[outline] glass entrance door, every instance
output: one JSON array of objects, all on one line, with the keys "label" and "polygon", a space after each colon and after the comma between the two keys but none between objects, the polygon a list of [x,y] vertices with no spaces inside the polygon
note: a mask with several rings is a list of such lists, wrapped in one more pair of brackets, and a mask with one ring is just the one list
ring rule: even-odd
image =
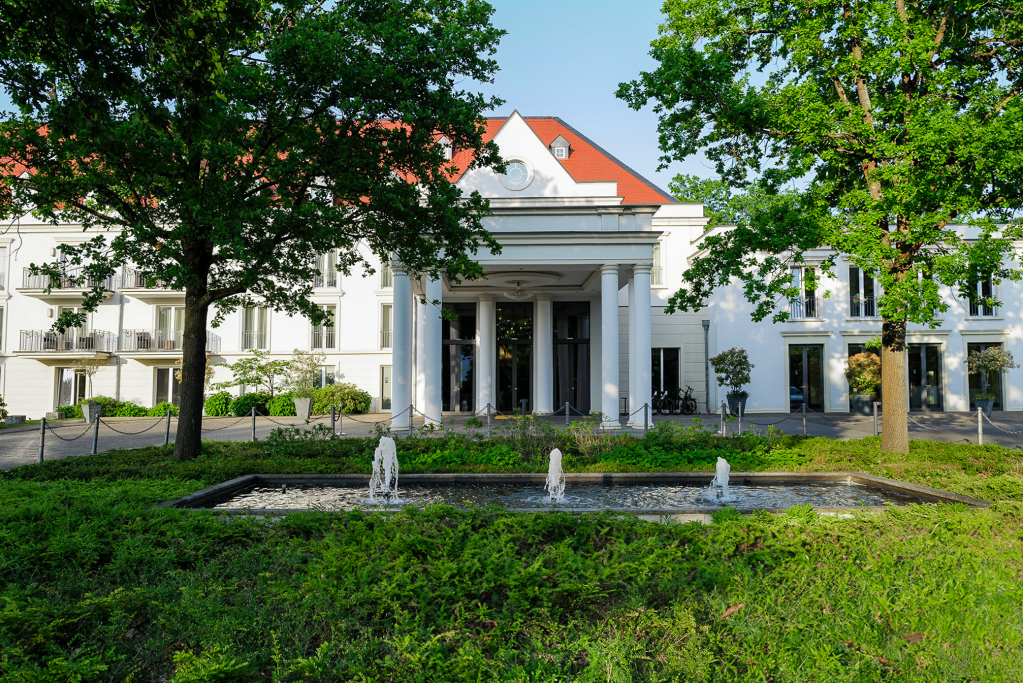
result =
[{"label": "glass entrance door", "polygon": [[823,411],[824,384],[823,367],[823,345],[789,345],[789,374],[790,412],[800,412],[804,403],[809,410]]},{"label": "glass entrance door", "polygon": [[652,391],[656,393],[666,391],[672,394],[680,389],[680,348],[652,348],[651,371]]},{"label": "glass entrance door", "polygon": [[497,369],[498,389],[497,394],[498,410],[509,413],[521,407],[524,399],[527,413],[532,409],[531,393],[532,357],[533,303],[497,303]]},{"label": "glass entrance door", "polygon": [[476,325],[476,305],[472,303],[445,304],[443,308],[455,312],[455,320],[442,320],[442,365],[444,369],[442,381],[442,411],[474,412],[475,408],[474,372]]},{"label": "glass entrance door", "polygon": [[590,409],[590,356],[589,352],[590,330],[590,302],[553,302],[554,346],[553,367],[554,377],[554,410],[562,410],[566,402],[570,404],[571,414],[588,414]]},{"label": "glass entrance door", "polygon": [[[970,409],[975,411],[977,407],[975,401],[979,395],[993,397],[993,410],[1002,410],[1002,401],[1001,376],[997,373],[980,372],[976,374],[969,374],[969,391]],[[967,348],[967,356],[975,352],[981,352],[991,347],[1000,348],[1003,344],[999,343],[968,343]]]},{"label": "glass entrance door", "polygon": [[940,350],[938,344],[911,344],[907,350],[909,370],[910,406],[910,411],[941,411],[943,407],[942,401],[940,361]]}]

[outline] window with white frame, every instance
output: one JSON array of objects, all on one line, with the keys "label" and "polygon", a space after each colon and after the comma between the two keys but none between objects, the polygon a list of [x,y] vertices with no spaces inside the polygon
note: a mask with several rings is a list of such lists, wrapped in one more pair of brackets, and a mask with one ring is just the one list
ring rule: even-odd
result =
[{"label": "window with white frame", "polygon": [[332,288],[337,286],[338,277],[336,265],[336,260],[337,254],[334,250],[325,254],[321,254],[317,257],[315,265],[317,273],[314,277],[313,286],[317,288]]},{"label": "window with white frame", "polygon": [[157,327],[155,334],[157,341],[157,348],[164,350],[178,350],[182,348],[184,313],[184,306],[158,306],[157,311]]},{"label": "window with white frame", "polygon": [[380,345],[382,349],[387,349],[392,348],[393,342],[393,308],[392,304],[383,304],[381,307],[381,341]]},{"label": "window with white frame", "polygon": [[7,266],[7,246],[0,246],[0,291],[4,290],[9,286],[7,280],[6,272]]},{"label": "window with white frame", "polygon": [[319,305],[319,308],[328,314],[328,319],[321,324],[313,325],[312,340],[311,345],[313,349],[331,349],[335,348],[335,329],[336,305]]},{"label": "window with white frame", "polygon": [[268,309],[264,307],[243,308],[243,322],[242,345],[243,350],[264,349],[268,348]]},{"label": "window with white frame", "polygon": [[993,280],[990,276],[983,276],[970,283],[970,288],[972,293],[976,294],[976,298],[972,299],[969,304],[971,317],[992,317],[998,315],[998,306],[991,305],[995,297],[995,291]]},{"label": "window with white frame", "polygon": [[334,385],[336,382],[336,370],[335,366],[319,366],[317,369],[316,388],[323,388],[327,386]]},{"label": "window with white frame", "polygon": [[799,319],[817,318],[819,314],[819,304],[817,296],[817,288],[818,274],[813,267],[793,267],[790,269],[792,286],[798,291],[797,297],[790,301],[790,319]]},{"label": "window with white frame", "polygon": [[651,277],[651,286],[664,286],[664,268],[663,257],[664,253],[663,244],[663,240],[658,240],[653,246]]},{"label": "window with white frame", "polygon": [[393,271],[389,261],[386,260],[382,262],[380,270],[380,286],[382,289],[393,288]]},{"label": "window with white frame", "polygon": [[0,307],[0,353],[4,352],[3,351],[3,343],[4,321],[4,315],[5,309],[2,307]]},{"label": "window with white frame", "polygon": [[850,317],[877,317],[877,295],[879,291],[879,287],[873,275],[855,266],[850,266],[849,271],[850,301]]},{"label": "window with white frame", "polygon": [[441,137],[437,143],[441,150],[442,155],[445,160],[451,160],[453,157],[454,151],[452,143],[445,137]]},{"label": "window with white frame", "polygon": [[570,146],[569,140],[560,135],[551,143],[550,148],[556,158],[561,159],[565,159],[569,158]]}]

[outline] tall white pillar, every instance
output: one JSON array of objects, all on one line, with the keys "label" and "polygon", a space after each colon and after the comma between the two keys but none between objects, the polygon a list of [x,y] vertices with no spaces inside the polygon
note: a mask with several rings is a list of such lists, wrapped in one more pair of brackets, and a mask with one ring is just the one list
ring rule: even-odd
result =
[{"label": "tall white pillar", "polygon": [[496,308],[493,294],[484,293],[479,295],[479,351],[477,359],[478,391],[477,411],[485,411],[487,405],[496,406],[495,391],[494,367],[496,360]]},{"label": "tall white pillar", "polygon": [[629,274],[628,285],[628,352],[627,356],[628,368],[628,412],[633,416],[629,418],[628,426],[632,426],[636,418],[632,413],[641,406],[642,402],[637,403],[636,382],[635,372],[636,368],[635,347],[635,286],[634,272]]},{"label": "tall white pillar", "polygon": [[424,357],[425,329],[428,306],[423,304],[417,290],[415,283],[413,283],[412,304],[414,313],[412,335],[414,342],[414,351],[412,362],[414,380],[413,403],[417,411],[425,412],[425,398],[426,394],[425,383],[425,377],[426,369],[424,363]]},{"label": "tall white pillar", "polygon": [[552,307],[551,294],[541,293],[537,295],[537,314],[533,345],[536,362],[536,385],[533,403],[533,415],[548,415],[552,413],[553,397],[553,360]]},{"label": "tall white pillar", "polygon": [[[651,325],[651,265],[637,265],[634,269],[633,281],[635,286],[635,292],[632,302],[634,308],[633,319],[635,346],[634,358],[636,366],[635,374],[636,382],[636,408],[652,402],[651,347],[652,330]],[[638,427],[643,427],[643,415],[642,411],[634,415],[631,422]],[[652,412],[648,412],[649,419],[652,423]]]},{"label": "tall white pillar", "polygon": [[605,417],[604,429],[620,428],[619,405],[619,355],[618,274],[619,266],[615,264],[601,265],[601,320],[602,392],[601,411]]},{"label": "tall white pillar", "polygon": [[411,344],[412,300],[411,286],[406,267],[396,260],[392,263],[393,275],[393,291],[392,326],[394,337],[392,341],[392,430],[408,429],[410,417],[408,411],[411,400],[412,377]]},{"label": "tall white pillar", "polygon": [[427,278],[424,285],[426,302],[423,306],[425,311],[424,319],[419,331],[422,342],[419,362],[424,369],[423,411],[427,424],[440,424],[442,409],[442,362],[441,345],[442,327],[441,312],[442,286],[440,280]]}]

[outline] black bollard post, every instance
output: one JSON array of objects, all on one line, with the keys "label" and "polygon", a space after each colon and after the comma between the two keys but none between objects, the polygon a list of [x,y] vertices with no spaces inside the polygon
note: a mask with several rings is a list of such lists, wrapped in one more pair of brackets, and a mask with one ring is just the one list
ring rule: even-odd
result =
[{"label": "black bollard post", "polygon": [[805,401],[801,405],[802,409],[803,435],[805,438],[807,435],[807,407]]},{"label": "black bollard post", "polygon": [[569,420],[570,412],[570,404],[567,400],[565,403],[565,426],[568,427],[570,423],[570,418]]},{"label": "black bollard post", "polygon": [[168,408],[166,416],[165,432],[164,439],[164,446],[169,445],[171,412]]},{"label": "black bollard post", "polygon": [[336,420],[335,413],[336,415],[335,407],[332,403],[330,409],[331,426],[332,438],[336,435]]},{"label": "black bollard post", "polygon": [[873,407],[873,436],[879,436],[878,421],[878,409],[879,403],[875,401],[872,403]]},{"label": "black bollard post", "polygon": [[645,403],[643,407],[644,413],[644,433],[648,432],[649,426],[649,403]]},{"label": "black bollard post", "polygon": [[251,440],[254,441],[256,440],[256,410],[255,406],[252,406],[251,411],[251,418],[252,422],[251,429]]},{"label": "black bollard post", "polygon": [[95,455],[98,451],[98,435],[100,419],[97,415],[96,421],[95,419],[94,424],[91,453],[91,454]]},{"label": "black bollard post", "polygon": [[45,415],[40,421],[40,435],[39,444],[38,463],[42,463],[44,459],[45,437],[46,421]]}]

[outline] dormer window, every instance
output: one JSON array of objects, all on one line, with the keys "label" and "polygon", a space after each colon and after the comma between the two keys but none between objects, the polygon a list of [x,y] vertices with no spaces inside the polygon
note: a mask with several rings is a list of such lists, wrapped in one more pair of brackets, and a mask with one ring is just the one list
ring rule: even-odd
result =
[{"label": "dormer window", "polygon": [[566,159],[569,157],[570,149],[570,145],[569,141],[560,135],[551,143],[550,148],[555,157],[559,159]]},{"label": "dormer window", "polygon": [[447,138],[442,136],[437,143],[441,148],[442,153],[444,160],[451,160],[453,156],[453,147],[451,143]]}]

